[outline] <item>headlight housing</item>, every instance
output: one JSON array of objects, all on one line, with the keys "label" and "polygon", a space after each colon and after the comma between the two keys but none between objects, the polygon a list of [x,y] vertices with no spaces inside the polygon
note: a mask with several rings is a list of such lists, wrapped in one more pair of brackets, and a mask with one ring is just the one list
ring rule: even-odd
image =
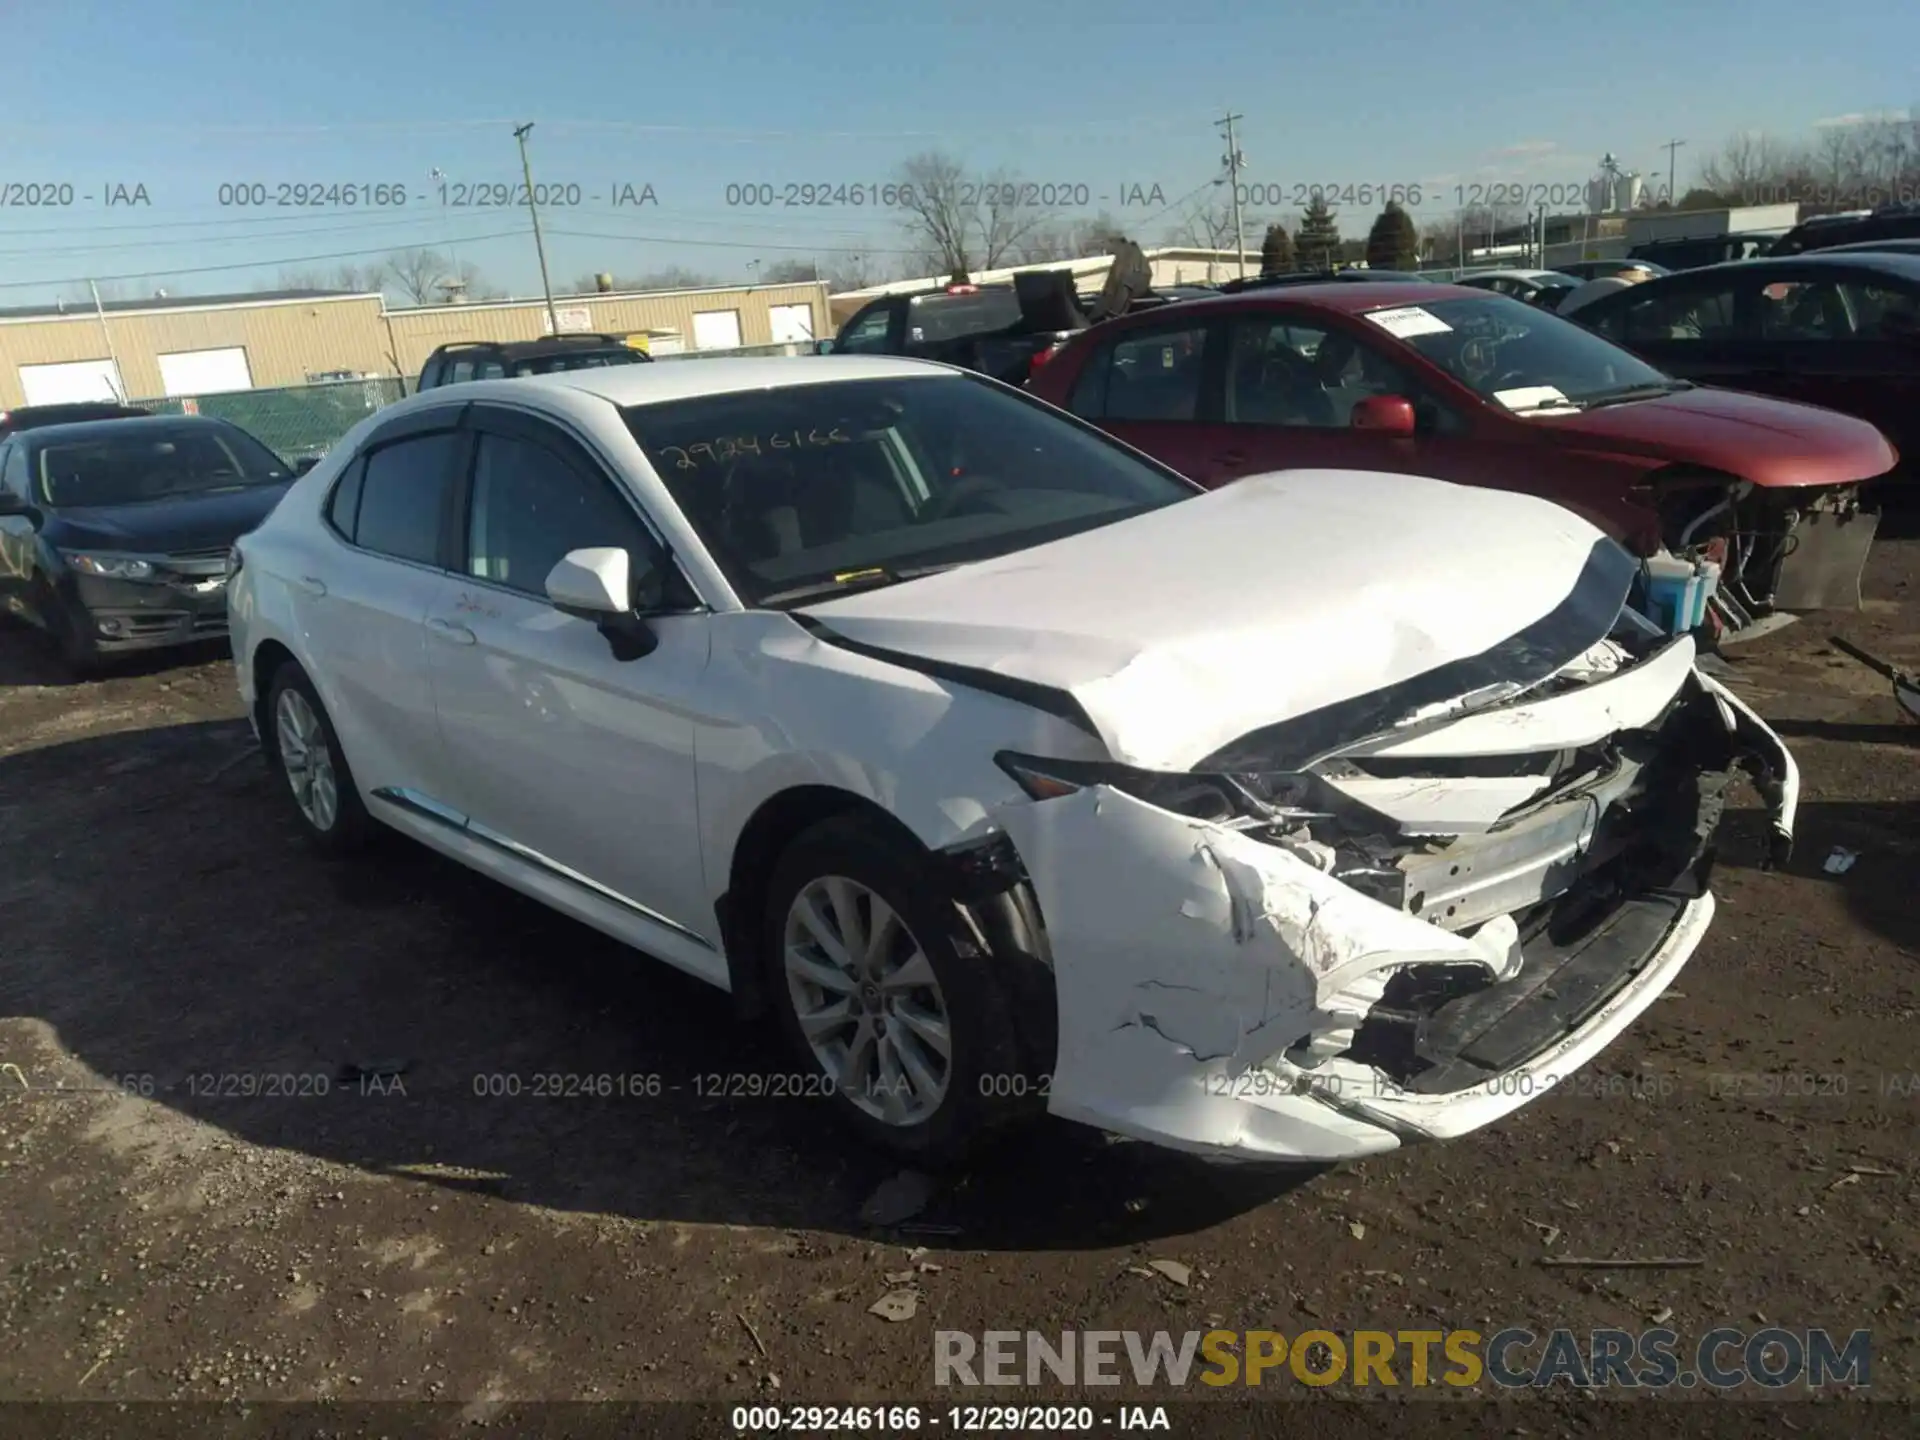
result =
[{"label": "headlight housing", "polygon": [[1144,770],[1114,763],[1052,759],[1003,750],[994,756],[996,764],[1034,800],[1056,799],[1093,785],[1106,785],[1159,808],[1207,822],[1226,823],[1244,819],[1259,820],[1326,818],[1326,811],[1310,805],[1316,785],[1311,776],[1287,774],[1170,773]]},{"label": "headlight housing", "polygon": [[80,573],[105,578],[125,580],[146,580],[154,578],[158,572],[153,562],[135,557],[96,552],[76,551],[61,551],[62,556],[73,569]]}]

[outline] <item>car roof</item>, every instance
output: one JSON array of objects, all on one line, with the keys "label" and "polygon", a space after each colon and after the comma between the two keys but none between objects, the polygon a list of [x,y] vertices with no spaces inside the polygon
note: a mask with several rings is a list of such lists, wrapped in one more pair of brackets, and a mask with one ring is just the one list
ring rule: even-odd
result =
[{"label": "car roof", "polygon": [[888,356],[824,356],[727,358],[573,370],[501,380],[480,380],[430,388],[378,413],[390,415],[419,402],[449,404],[495,399],[520,401],[543,390],[564,390],[589,394],[621,407],[645,405],[755,390],[789,389],[812,384],[857,380],[935,378],[963,373],[950,365]]},{"label": "car roof", "polygon": [[219,417],[175,414],[144,414],[115,418],[95,419],[32,427],[19,432],[19,438],[35,447],[43,447],[48,444],[82,442],[99,438],[122,437],[161,430],[178,431],[184,429],[217,429],[228,430],[240,428]]},{"label": "car roof", "polygon": [[[1823,255],[1857,254],[1863,252],[1881,252],[1897,254],[1907,254],[1920,253],[1920,236],[1906,236],[1874,240],[1849,242],[1838,246],[1824,247],[1810,254]],[[1784,259],[1789,257],[1770,257]]]},{"label": "car roof", "polygon": [[[1346,313],[1360,313],[1379,308],[1453,299],[1488,300],[1488,292],[1480,288],[1433,282],[1393,281],[1351,282],[1330,282],[1279,286],[1181,302],[1181,312],[1219,307],[1303,305]],[[1163,311],[1148,312],[1159,317]]]},{"label": "car roof", "polygon": [[617,336],[598,334],[578,334],[569,336],[550,336],[521,341],[473,341],[451,342],[436,348],[436,353],[451,355],[466,352],[495,354],[507,359],[518,359],[549,354],[572,353],[590,353],[594,351],[629,348],[624,340]]},{"label": "car roof", "polygon": [[1823,249],[1793,255],[1775,256],[1759,256],[1678,272],[1672,276],[1657,276],[1643,284],[1654,284],[1680,278],[1725,273],[1749,274],[1769,270],[1786,270],[1806,267],[1879,271],[1910,280],[1920,281],[1920,255],[1904,252]]},{"label": "car roof", "polygon": [[1468,280],[1501,278],[1534,280],[1558,278],[1571,280],[1577,277],[1551,269],[1508,268],[1469,272],[1458,277],[1458,282],[1463,283]]}]

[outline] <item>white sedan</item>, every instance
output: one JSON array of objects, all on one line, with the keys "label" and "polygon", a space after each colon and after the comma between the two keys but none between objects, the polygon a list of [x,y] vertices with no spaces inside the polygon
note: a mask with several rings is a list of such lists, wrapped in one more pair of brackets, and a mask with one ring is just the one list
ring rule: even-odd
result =
[{"label": "white sedan", "polygon": [[938,1161],[1035,1109],[1221,1160],[1342,1159],[1469,1131],[1543,1093],[1592,1058],[1672,981],[1709,926],[1712,841],[1729,774],[1746,767],[1769,804],[1777,852],[1789,843],[1798,784],[1793,761],[1766,724],[1625,603],[1637,562],[1581,519],[1539,498],[1388,474],[1294,470],[1208,492],[1042,403],[976,375],[913,361],[848,357],[639,366],[444,387],[365,420],[234,551],[229,602],[239,686],[265,750],[311,838],[342,853],[384,824],[734,994],[744,1014],[774,1012],[800,1078],[896,1153]]}]

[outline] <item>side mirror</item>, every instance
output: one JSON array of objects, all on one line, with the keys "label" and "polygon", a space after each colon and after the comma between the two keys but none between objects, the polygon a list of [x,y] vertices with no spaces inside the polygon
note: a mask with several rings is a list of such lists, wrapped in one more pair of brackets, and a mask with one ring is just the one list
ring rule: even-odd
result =
[{"label": "side mirror", "polygon": [[1384,433],[1397,436],[1413,436],[1417,431],[1417,416],[1413,405],[1405,396],[1367,396],[1355,404],[1350,414],[1350,428]]},{"label": "side mirror", "polygon": [[37,528],[42,518],[40,510],[12,492],[0,491],[0,517],[24,517]]},{"label": "side mirror", "polygon": [[830,338],[815,341],[814,348],[814,355],[823,356],[833,353],[835,346],[835,341]]},{"label": "side mirror", "polygon": [[559,612],[595,624],[611,645],[616,659],[623,661],[641,658],[657,647],[658,639],[651,626],[637,613],[634,602],[636,587],[642,592],[659,589],[658,575],[649,566],[636,578],[628,550],[617,547],[587,547],[568,552],[551,570],[544,585],[549,599]]},{"label": "side mirror", "polygon": [[292,467],[295,478],[305,475],[315,468],[322,457],[308,456],[295,460]]}]

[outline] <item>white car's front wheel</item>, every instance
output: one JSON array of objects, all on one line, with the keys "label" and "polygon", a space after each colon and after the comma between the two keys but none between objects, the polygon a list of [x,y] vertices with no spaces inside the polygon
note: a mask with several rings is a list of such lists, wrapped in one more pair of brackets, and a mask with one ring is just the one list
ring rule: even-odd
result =
[{"label": "white car's front wheel", "polygon": [[813,827],[792,842],[776,869],[767,899],[764,932],[776,1008],[793,1052],[813,1078],[827,1091],[844,1118],[872,1142],[906,1158],[934,1165],[957,1159],[1006,1121],[1034,1107],[1021,1102],[1037,1095],[1021,1068],[1006,997],[993,978],[991,957],[980,952],[951,899],[940,892],[931,859],[862,818],[840,817]]}]

